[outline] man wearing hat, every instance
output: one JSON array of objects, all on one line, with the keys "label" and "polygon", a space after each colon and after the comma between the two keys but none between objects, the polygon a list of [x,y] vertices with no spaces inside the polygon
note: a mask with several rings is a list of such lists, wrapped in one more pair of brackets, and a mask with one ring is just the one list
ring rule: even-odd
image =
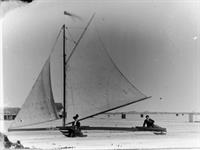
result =
[{"label": "man wearing hat", "polygon": [[76,130],[79,130],[80,128],[80,122],[78,120],[79,115],[77,114],[73,117],[74,121],[72,124],[72,126],[74,126]]},{"label": "man wearing hat", "polygon": [[79,115],[77,114],[73,117],[74,121],[72,123],[72,127],[69,131],[69,135],[68,136],[70,137],[83,136],[83,132],[82,134],[80,127],[81,125],[79,121],[78,120]]},{"label": "man wearing hat", "polygon": [[154,127],[154,123],[155,121],[150,118],[149,115],[146,115],[146,119],[144,121],[143,126],[144,128],[147,124],[147,127]]}]

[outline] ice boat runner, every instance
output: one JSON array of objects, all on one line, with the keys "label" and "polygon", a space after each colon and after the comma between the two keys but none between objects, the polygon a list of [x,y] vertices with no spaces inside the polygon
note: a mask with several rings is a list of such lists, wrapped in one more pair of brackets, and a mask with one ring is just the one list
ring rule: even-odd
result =
[{"label": "ice boat runner", "polygon": [[[62,30],[63,36],[63,104],[64,108],[62,121],[62,125],[43,127],[40,125],[50,122],[54,122],[55,120],[59,120],[55,107],[51,83],[51,65],[50,67],[51,53],[46,61],[36,81],[20,111],[14,121],[10,126],[9,131],[32,130],[40,130],[57,129],[64,133],[69,131],[73,122],[73,116],[79,113],[79,122],[98,115],[135,103],[145,100],[149,98],[141,92],[127,79],[117,66],[103,44],[103,40],[96,38],[97,32],[91,31],[87,35],[87,39],[83,37],[85,34],[94,17],[94,14],[90,19],[79,38],[74,44],[72,49],[67,55],[65,49],[67,40],[65,30],[67,29],[64,23],[58,35],[59,37]],[[138,128],[110,127],[101,127],[81,126],[80,130],[115,130],[138,131]]]}]

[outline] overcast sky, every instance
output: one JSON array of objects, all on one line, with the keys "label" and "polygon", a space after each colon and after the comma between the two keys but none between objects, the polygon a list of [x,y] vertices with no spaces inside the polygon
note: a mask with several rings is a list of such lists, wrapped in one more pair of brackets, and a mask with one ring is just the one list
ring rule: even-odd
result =
[{"label": "overcast sky", "polygon": [[[150,100],[146,101],[130,106],[129,109],[142,111],[146,110],[151,111],[200,111],[200,40],[200,2],[196,1],[175,2],[143,1],[81,1],[51,0],[47,1],[37,0],[28,5],[18,8],[6,14],[3,20],[3,59],[4,91],[4,102],[6,106],[21,106],[28,94],[42,67],[50,52],[59,30],[63,23],[70,27],[83,27],[86,23],[93,12],[96,12],[95,19],[90,28],[91,31],[96,26],[108,50],[121,70],[135,86],[148,96],[153,96]],[[58,43],[55,53],[52,59],[53,70],[57,72],[62,69],[61,63],[62,59],[61,54],[61,48]],[[61,73],[53,74],[57,77],[53,81],[55,101],[61,101]],[[75,20],[63,15],[64,10],[68,11],[81,16],[82,20]],[[75,30],[71,29],[74,38],[77,39],[80,29]]]}]

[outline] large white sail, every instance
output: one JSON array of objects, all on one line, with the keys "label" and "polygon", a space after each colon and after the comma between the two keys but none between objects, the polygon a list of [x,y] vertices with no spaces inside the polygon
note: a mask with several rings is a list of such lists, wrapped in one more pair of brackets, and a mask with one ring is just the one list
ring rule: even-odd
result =
[{"label": "large white sail", "polygon": [[67,119],[67,123],[71,122],[74,115],[79,113],[80,119],[88,116],[114,108],[123,105],[127,104],[140,99],[146,98],[146,96],[140,92],[137,88],[132,85],[120,71],[111,58],[106,50],[102,46],[97,39],[98,39],[94,32],[87,32],[85,38],[83,38],[72,57],[68,65],[67,74],[67,100],[66,105]]},{"label": "large white sail", "polygon": [[[87,38],[83,38],[77,48],[75,54],[74,52],[72,56],[66,67],[66,115],[67,113],[66,123],[69,123],[73,121],[73,115],[79,114],[79,119],[83,119],[96,114],[116,108],[130,104],[135,101],[142,100],[148,98],[142,93],[131,83],[127,79],[119,69],[112,59],[107,51],[103,46],[101,42],[98,40],[96,32],[87,33]],[[58,117],[55,108],[53,94],[52,95],[50,64],[50,56],[44,66],[30,93],[27,98],[20,111],[14,121],[11,125],[10,129],[28,126],[32,126],[32,125],[46,122],[58,119]]]},{"label": "large white sail", "polygon": [[58,117],[55,108],[51,85],[50,64],[50,56],[47,60],[40,73],[26,100],[14,121],[11,125],[10,128],[15,128],[27,126],[36,124],[44,122],[53,120],[58,119]]}]

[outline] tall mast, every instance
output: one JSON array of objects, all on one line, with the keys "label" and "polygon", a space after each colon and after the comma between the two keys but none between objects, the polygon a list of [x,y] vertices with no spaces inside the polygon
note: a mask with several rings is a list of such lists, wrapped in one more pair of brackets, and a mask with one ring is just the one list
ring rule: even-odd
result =
[{"label": "tall mast", "polygon": [[95,15],[96,14],[93,14],[88,23],[84,29],[75,45],[72,50],[67,59],[66,61],[66,55],[65,46],[66,48],[65,39],[66,41],[65,36],[65,23],[63,26],[63,127],[65,127],[66,119],[66,66],[70,60],[77,47],[85,33],[93,19]]},{"label": "tall mast", "polygon": [[63,127],[65,127],[66,117],[66,92],[65,94],[66,90],[66,59],[65,44],[65,23],[63,26],[63,109],[64,107],[63,112]]}]

